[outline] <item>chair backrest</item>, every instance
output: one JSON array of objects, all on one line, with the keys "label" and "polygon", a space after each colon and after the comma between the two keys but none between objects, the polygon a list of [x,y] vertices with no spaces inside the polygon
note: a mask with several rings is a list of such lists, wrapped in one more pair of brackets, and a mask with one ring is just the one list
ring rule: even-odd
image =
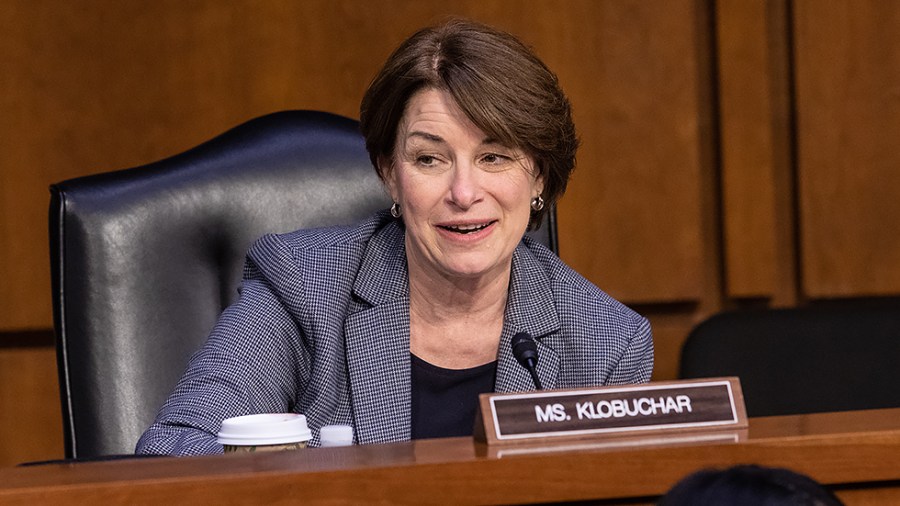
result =
[{"label": "chair backrest", "polygon": [[900,406],[900,303],[886,300],[832,305],[826,307],[735,311],[718,314],[697,326],[688,337],[682,350],[680,377],[685,378],[739,376],[749,416],[763,416],[895,407]]},{"label": "chair backrest", "polygon": [[[253,119],[185,153],[146,166],[65,181],[51,186],[50,231],[53,302],[65,442],[67,459],[130,453],[181,375],[191,354],[201,346],[221,311],[236,298],[245,253],[252,241],[265,233],[356,222],[391,204],[371,165],[355,120],[321,112],[285,111]],[[556,251],[555,214],[552,209],[542,228],[530,234]]]}]

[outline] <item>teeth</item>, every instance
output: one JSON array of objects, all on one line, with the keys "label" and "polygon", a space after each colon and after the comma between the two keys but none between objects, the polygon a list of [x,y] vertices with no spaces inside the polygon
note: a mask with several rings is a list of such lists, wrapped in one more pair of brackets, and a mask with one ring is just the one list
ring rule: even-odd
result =
[{"label": "teeth", "polygon": [[473,224],[469,225],[453,225],[443,227],[452,230],[462,232],[471,232],[486,228],[489,224]]}]

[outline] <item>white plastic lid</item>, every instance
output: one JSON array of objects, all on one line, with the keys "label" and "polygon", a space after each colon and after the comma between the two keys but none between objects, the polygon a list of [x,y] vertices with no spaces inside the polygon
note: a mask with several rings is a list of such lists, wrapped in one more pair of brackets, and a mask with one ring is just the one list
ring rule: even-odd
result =
[{"label": "white plastic lid", "polygon": [[274,413],[272,414],[259,414],[242,416],[230,418],[223,421],[217,437],[219,444],[239,446],[285,444],[311,440],[311,434],[304,415],[291,413]]},{"label": "white plastic lid", "polygon": [[353,444],[353,428],[348,425],[328,425],[321,427],[319,435],[320,437],[320,445],[323,447],[348,446]]}]

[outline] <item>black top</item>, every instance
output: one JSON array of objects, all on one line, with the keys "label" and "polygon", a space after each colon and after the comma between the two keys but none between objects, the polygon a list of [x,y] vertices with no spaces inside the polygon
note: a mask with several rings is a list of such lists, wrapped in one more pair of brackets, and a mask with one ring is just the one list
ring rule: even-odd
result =
[{"label": "black top", "polygon": [[495,361],[468,369],[446,369],[431,364],[411,354],[411,439],[463,436],[472,436],[479,394],[493,392],[497,364]]}]

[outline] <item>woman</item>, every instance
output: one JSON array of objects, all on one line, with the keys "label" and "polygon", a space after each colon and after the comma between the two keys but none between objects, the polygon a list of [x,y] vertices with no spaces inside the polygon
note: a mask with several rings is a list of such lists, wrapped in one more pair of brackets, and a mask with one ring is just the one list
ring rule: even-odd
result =
[{"label": "woman", "polygon": [[249,250],[240,300],[224,312],[204,347],[192,358],[187,371],[138,445],[138,453],[194,454],[222,452],[214,437],[223,419],[251,413],[292,411],[306,414],[317,445],[317,428],[331,424],[352,424],[358,444],[471,434],[479,392],[533,390],[532,379],[510,354],[510,337],[523,330],[536,338],[539,355],[538,374],[545,389],[644,382],[650,378],[654,351],[648,322],[569,269],[546,248],[522,236],[528,227],[539,224],[546,209],[561,196],[574,165],[577,142],[569,105],[554,76],[521,42],[509,35],[473,22],[455,21],[416,33],[393,53],[364,96],[361,108],[361,126],[372,162],[395,204],[357,227],[310,230],[263,237]]}]

